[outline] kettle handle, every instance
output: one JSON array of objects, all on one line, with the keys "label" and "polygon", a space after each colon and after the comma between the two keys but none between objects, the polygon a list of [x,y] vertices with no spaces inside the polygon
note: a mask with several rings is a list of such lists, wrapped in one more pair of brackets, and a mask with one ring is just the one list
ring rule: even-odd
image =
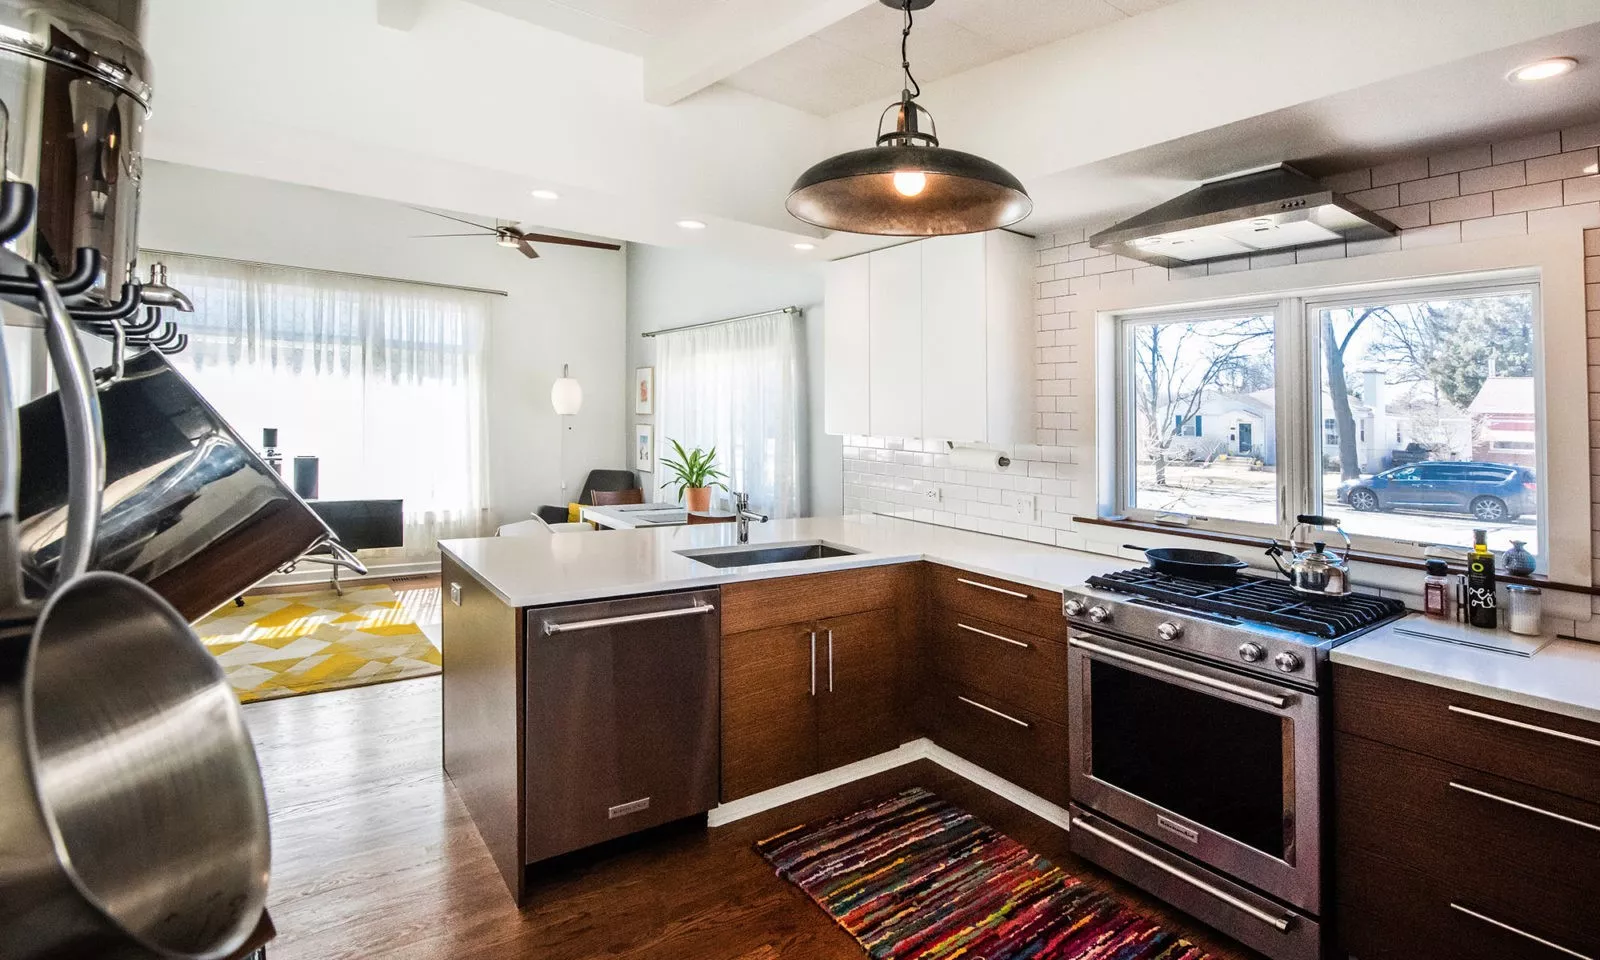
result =
[{"label": "kettle handle", "polygon": [[88,571],[96,545],[105,479],[105,459],[102,417],[96,382],[68,310],[53,283],[41,268],[29,263],[29,274],[37,285],[50,363],[58,381],[69,463],[67,515],[56,579],[56,587]]}]

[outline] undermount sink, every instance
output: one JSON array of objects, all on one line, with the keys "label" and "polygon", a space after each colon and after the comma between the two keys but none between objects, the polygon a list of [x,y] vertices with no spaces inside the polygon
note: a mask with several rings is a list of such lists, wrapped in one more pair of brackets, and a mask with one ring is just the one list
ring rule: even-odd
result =
[{"label": "undermount sink", "polygon": [[861,551],[839,547],[819,541],[776,543],[707,548],[677,551],[679,555],[713,567],[728,568],[838,557],[853,555]]}]

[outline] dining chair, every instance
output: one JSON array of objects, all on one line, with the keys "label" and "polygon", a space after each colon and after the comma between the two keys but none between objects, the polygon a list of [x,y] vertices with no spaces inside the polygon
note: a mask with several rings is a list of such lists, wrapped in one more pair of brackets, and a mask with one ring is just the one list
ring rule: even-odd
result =
[{"label": "dining chair", "polygon": [[612,491],[596,490],[592,492],[593,506],[640,504],[644,503],[643,491],[638,488],[624,490]]}]

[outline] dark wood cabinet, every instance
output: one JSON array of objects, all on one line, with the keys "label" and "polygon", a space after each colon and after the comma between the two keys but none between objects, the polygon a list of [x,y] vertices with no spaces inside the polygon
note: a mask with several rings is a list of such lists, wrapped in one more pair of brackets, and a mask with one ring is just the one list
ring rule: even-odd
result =
[{"label": "dark wood cabinet", "polygon": [[906,590],[914,590],[914,578],[909,568],[887,567],[728,585],[723,588],[723,624],[749,628],[723,634],[722,799],[725,803],[896,748],[902,741],[902,655],[917,624],[900,615]]},{"label": "dark wood cabinet", "polygon": [[1580,721],[1367,671],[1337,666],[1334,674],[1336,883],[1340,948],[1362,960],[1404,956],[1407,960],[1600,956],[1600,924],[1594,920],[1600,898],[1600,806],[1593,791],[1595,770],[1600,767],[1600,729]]},{"label": "dark wood cabinet", "polygon": [[919,702],[919,714],[932,741],[966,760],[1053,803],[1064,806],[1068,803],[1068,743],[1066,727],[949,679],[939,678],[925,691]]}]

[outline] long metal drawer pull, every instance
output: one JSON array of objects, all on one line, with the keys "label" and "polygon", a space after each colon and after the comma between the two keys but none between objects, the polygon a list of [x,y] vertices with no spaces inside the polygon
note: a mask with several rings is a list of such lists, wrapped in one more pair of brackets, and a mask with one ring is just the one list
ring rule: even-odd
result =
[{"label": "long metal drawer pull", "polygon": [[1072,818],[1071,829],[1081,829],[1139,859],[1269,925],[1281,932],[1287,931],[1291,923],[1291,918],[1273,915],[1226,892],[1199,878],[1194,877],[1135,847],[1103,831],[1080,818]]},{"label": "long metal drawer pull", "polygon": [[1011,590],[965,578],[958,578],[956,582],[966,585],[1002,594],[1021,599],[1030,599],[1030,594]]},{"label": "long metal drawer pull", "polygon": [[960,629],[979,635],[997,640],[1026,649],[1031,648],[1031,644],[971,626],[957,621],[956,626]]},{"label": "long metal drawer pull", "polygon": [[1452,901],[1448,906],[1459,912],[1506,931],[1517,935],[1556,951],[1581,960],[1596,960],[1590,956],[1560,945],[1465,907]]},{"label": "long metal drawer pull", "polygon": [[1031,724],[1027,722],[968,698],[964,696],[958,695],[959,700],[972,706],[1024,728],[1031,728]]},{"label": "long metal drawer pull", "polygon": [[1233,694],[1282,709],[1290,704],[1289,698],[1260,692],[1253,689],[1116,650],[1076,638],[1071,638],[1069,644],[1109,658],[1144,667],[1153,671]]},{"label": "long metal drawer pull", "polygon": [[1449,711],[1468,716],[1576,742],[1595,747],[1600,747],[1600,740],[1515,720],[1450,704],[1446,706]]},{"label": "long metal drawer pull", "polygon": [[543,621],[543,633],[549,635],[681,617],[708,614],[716,610],[715,605],[707,603],[698,603],[692,607],[564,623]]},{"label": "long metal drawer pull", "polygon": [[1600,833],[1600,825],[1595,824],[1558,813],[1456,782],[1451,780],[1447,785],[1454,789],[1506,805]]}]

